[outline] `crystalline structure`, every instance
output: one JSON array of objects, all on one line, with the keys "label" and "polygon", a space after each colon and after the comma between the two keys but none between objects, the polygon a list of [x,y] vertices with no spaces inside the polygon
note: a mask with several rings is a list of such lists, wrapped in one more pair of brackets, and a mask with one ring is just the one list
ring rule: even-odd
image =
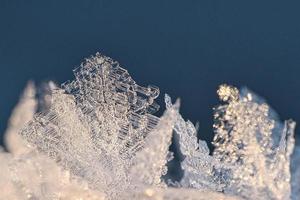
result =
[{"label": "crystalline structure", "polygon": [[[47,84],[43,98],[36,99],[34,83],[29,83],[12,115],[5,135],[8,152],[0,151],[0,199],[87,199],[120,200],[124,199],[143,200],[164,200],[239,199],[290,199],[295,200],[299,199],[299,177],[300,154],[298,146],[293,153],[295,123],[291,120],[280,122],[274,111],[260,98],[247,89],[239,90],[229,85],[221,85],[217,93],[223,104],[214,108],[214,125],[215,137],[213,143],[215,148],[211,155],[205,141],[197,140],[197,128],[189,121],[185,121],[179,112],[179,100],[173,105],[169,96],[165,95],[166,110],[161,118],[153,114],[160,108],[154,101],[159,94],[159,89],[154,86],[143,87],[138,85],[118,63],[109,58],[97,53],[74,70],[75,80],[65,83],[60,87],[51,82]],[[167,174],[167,162],[173,158],[169,148],[173,132],[182,156],[181,167],[184,173],[182,179],[175,183],[162,177]]]},{"label": "crystalline structure", "polygon": [[0,199],[8,199],[6,200],[16,199],[20,200],[25,199],[42,199],[49,200],[60,199],[64,200],[71,199],[86,199],[97,200],[104,199],[104,195],[99,192],[89,190],[84,182],[78,183],[74,181],[70,183],[70,176],[68,171],[63,171],[58,167],[56,163],[45,156],[37,152],[29,146],[27,146],[25,142],[18,133],[25,124],[32,119],[37,109],[38,102],[35,98],[35,88],[33,83],[29,82],[18,104],[15,108],[9,121],[9,125],[5,134],[7,147],[11,153],[0,151],[0,193],[1,191]]},{"label": "crystalline structure", "polygon": [[[53,90],[50,109],[35,116],[33,120],[21,133],[31,144],[54,159],[62,166],[76,176],[82,178],[88,182],[92,188],[96,188],[112,197],[116,195],[116,187],[120,193],[130,186],[132,181],[128,175],[132,172],[131,166],[139,161],[139,156],[135,156],[137,151],[141,149],[146,141],[150,143],[148,150],[144,149],[139,154],[145,151],[155,153],[157,158],[161,154],[163,160],[167,154],[173,126],[172,120],[168,110],[161,119],[151,114],[157,110],[158,106],[154,101],[160,92],[155,86],[142,87],[136,84],[126,71],[108,57],[99,54],[86,60],[75,72],[75,81],[64,83],[62,89]],[[149,176],[153,176],[152,182],[158,185],[165,170],[155,168]],[[168,137],[164,140],[164,134],[159,134],[157,138],[148,133],[154,130],[158,132],[162,126],[164,133],[169,132]],[[161,143],[167,147],[160,148]],[[151,168],[149,164],[144,167]],[[163,140],[151,141],[157,139]]]},{"label": "crystalline structure", "polygon": [[[226,85],[221,85],[218,91],[219,98],[226,103],[215,108],[215,137],[213,142],[215,149],[212,156],[209,154],[209,150],[206,143],[202,141],[197,142],[197,133],[196,129],[190,121],[185,122],[178,112],[174,130],[178,136],[179,143],[184,159],[181,165],[184,171],[184,175],[181,181],[181,186],[186,187],[218,191],[242,197],[246,199],[290,199],[291,193],[290,156],[293,151],[294,141],[293,135],[294,133],[295,123],[290,120],[282,123],[277,119],[276,115],[263,100],[244,88],[240,94],[236,88]],[[170,100],[168,100],[166,105],[170,105]]]},{"label": "crystalline structure", "polygon": [[[205,141],[201,141],[197,142],[197,133],[196,129],[193,124],[189,121],[185,122],[181,115],[177,111],[176,116],[177,119],[175,123],[174,130],[177,135],[180,151],[184,155],[184,159],[181,165],[184,171],[184,175],[182,179],[180,184],[184,187],[189,187],[199,189],[208,189],[217,191],[221,191],[219,183],[215,182],[212,173],[215,161],[213,157],[209,155],[209,150]],[[172,105],[170,97],[166,94],[166,101],[167,107],[171,107]]]},{"label": "crystalline structure", "polygon": [[[214,126],[216,134],[214,140],[215,150],[212,155],[218,160],[231,168],[232,179],[225,188],[225,192],[237,194],[245,198],[253,196],[263,199],[289,199],[291,191],[290,186],[290,171],[289,167],[290,159],[294,144],[294,133],[295,123],[291,120],[281,123],[277,118],[273,110],[258,97],[246,89],[243,89],[240,95],[226,100],[226,104],[220,106],[215,109],[215,122]],[[234,95],[236,95],[235,89],[223,84],[218,91],[219,95],[225,89],[232,90]]]}]

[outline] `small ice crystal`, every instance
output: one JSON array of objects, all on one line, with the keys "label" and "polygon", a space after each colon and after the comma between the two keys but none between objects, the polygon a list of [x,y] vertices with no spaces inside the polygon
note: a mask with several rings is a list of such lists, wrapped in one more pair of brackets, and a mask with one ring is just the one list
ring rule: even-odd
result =
[{"label": "small ice crystal", "polygon": [[219,96],[220,100],[225,101],[225,102],[228,101],[233,101],[238,99],[239,92],[237,88],[224,84],[222,86],[221,84],[218,90],[217,89],[217,93]]}]

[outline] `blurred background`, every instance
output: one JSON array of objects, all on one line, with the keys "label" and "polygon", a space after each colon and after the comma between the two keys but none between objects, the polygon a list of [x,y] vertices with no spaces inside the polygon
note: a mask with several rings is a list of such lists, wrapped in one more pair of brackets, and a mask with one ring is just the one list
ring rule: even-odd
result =
[{"label": "blurred background", "polygon": [[[49,1],[33,0],[20,1],[12,0],[0,0],[0,133],[4,132],[10,114],[28,80],[34,80],[38,85],[47,80],[53,80],[58,83],[73,79],[72,69],[79,65],[83,59],[98,51],[120,62],[140,85],[153,84],[159,86],[162,94],[167,93],[174,99],[181,97],[181,112],[186,119],[200,123],[199,137],[209,142],[212,140],[212,109],[218,102],[216,91],[219,84],[228,83],[238,87],[247,86],[268,100],[269,104],[279,113],[282,119],[292,118],[300,123],[300,22],[300,1],[282,1],[198,0],[180,1],[154,0],[150,1],[132,0],[73,0],[65,1],[53,0]],[[163,106],[162,95],[158,102]]]}]

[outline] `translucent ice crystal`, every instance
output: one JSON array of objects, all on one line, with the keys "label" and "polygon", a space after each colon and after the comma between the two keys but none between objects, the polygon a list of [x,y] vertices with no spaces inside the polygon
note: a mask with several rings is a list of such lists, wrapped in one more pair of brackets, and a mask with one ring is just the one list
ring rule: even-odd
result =
[{"label": "translucent ice crystal", "polygon": [[[216,159],[225,164],[231,168],[232,179],[225,188],[225,192],[237,194],[246,198],[252,196],[262,199],[289,199],[291,194],[290,183],[290,171],[289,167],[290,159],[294,144],[294,133],[295,123],[290,120],[281,123],[277,118],[273,110],[260,98],[246,89],[242,90],[239,96],[237,96],[236,89],[226,85],[220,86],[219,92],[225,88],[230,91],[228,95],[233,97],[225,99],[225,104],[215,108],[215,125],[214,123],[215,132],[214,142],[215,148],[213,155]],[[221,95],[220,99],[224,100]]]},{"label": "translucent ice crystal", "polygon": [[37,100],[35,97],[35,87],[33,83],[29,82],[18,104],[15,108],[10,118],[8,128],[5,134],[6,142],[7,147],[10,153],[0,150],[0,199],[31,199],[29,200],[38,199],[52,200],[57,199],[86,199],[97,200],[104,199],[104,195],[96,191],[89,190],[84,182],[70,181],[69,171],[63,171],[58,167],[56,163],[29,146],[27,146],[25,142],[18,133],[25,124],[32,119],[37,107]]},{"label": "translucent ice crystal", "polygon": [[[5,135],[7,148],[10,152],[0,151],[0,199],[111,199],[115,200],[124,199],[148,200],[157,199],[196,199],[266,199],[295,200],[299,199],[300,171],[300,152],[299,147],[294,148],[294,133],[295,123],[291,120],[281,122],[274,111],[266,104],[264,100],[245,88],[239,90],[232,86],[222,84],[217,92],[223,104],[214,108],[214,151],[210,153],[206,142],[197,138],[197,128],[189,121],[185,121],[179,112],[179,100],[173,105],[170,96],[165,96],[166,110],[161,118],[153,114],[160,108],[154,101],[159,94],[159,89],[154,86],[143,87],[137,84],[124,68],[110,58],[98,53],[89,58],[74,71],[75,79],[58,86],[52,82],[47,84],[43,98],[36,99],[34,83],[29,83],[12,115]],[[182,156],[181,167],[184,175],[176,184],[163,178],[167,171],[167,162],[172,159],[172,154],[169,150],[173,132]]]},{"label": "translucent ice crystal", "polygon": [[[130,188],[134,188],[134,182],[129,175],[137,169],[144,183],[159,184],[161,177],[165,172],[166,158],[173,128],[171,109],[160,119],[152,114],[159,106],[153,101],[159,94],[158,88],[154,86],[143,87],[136,84],[125,69],[121,68],[118,63],[97,53],[95,57],[88,58],[75,72],[75,81],[64,83],[62,89],[58,88],[52,91],[52,100],[50,108],[45,112],[39,113],[21,133],[30,143],[42,152],[46,153],[74,175],[87,181],[93,189],[97,189],[108,194],[108,196],[113,197]],[[150,159],[153,158],[149,165],[144,158]],[[143,148],[145,142],[147,146]]]},{"label": "translucent ice crystal", "polygon": [[26,87],[20,100],[20,101],[13,111],[8,123],[8,127],[6,131],[5,136],[6,145],[9,151],[13,154],[18,154],[26,152],[28,149],[28,147],[26,147],[25,141],[23,141],[21,137],[18,133],[23,127],[24,125],[30,121],[33,117],[37,109],[37,102],[35,98],[35,87],[33,82],[29,82]]},{"label": "translucent ice crystal", "polygon": [[[181,164],[184,171],[184,175],[181,181],[182,187],[190,187],[198,189],[206,189],[237,195],[247,199],[289,199],[291,195],[290,157],[293,150],[294,142],[294,133],[295,123],[291,120],[281,123],[277,118],[273,110],[260,98],[245,88],[240,92],[234,87],[222,84],[217,92],[220,99],[226,103],[215,108],[215,120],[214,127],[215,131],[214,144],[215,148],[212,157],[205,141],[197,140],[197,133],[196,129],[190,121],[185,122],[178,111],[176,114],[177,118],[174,129],[178,137],[180,149],[185,159]],[[166,96],[167,102],[167,107],[171,105],[170,97]]]}]

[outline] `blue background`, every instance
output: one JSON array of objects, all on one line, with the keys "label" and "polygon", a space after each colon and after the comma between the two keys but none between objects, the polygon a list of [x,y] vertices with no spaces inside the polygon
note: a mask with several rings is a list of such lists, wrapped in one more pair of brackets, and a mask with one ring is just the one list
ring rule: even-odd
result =
[{"label": "blue background", "polygon": [[148,1],[136,0],[73,0],[67,1],[50,0],[46,1],[36,0],[17,1],[9,0],[0,0],[0,131],[4,132],[9,115],[27,81],[31,79],[39,84],[45,80],[53,80],[59,83],[73,78],[72,69],[80,64],[84,58],[98,51],[119,61],[129,72],[136,81],[142,85],[153,84],[159,86],[162,93],[168,92],[174,99],[181,96],[182,104],[181,111],[186,119],[200,122],[200,138],[212,141],[212,107],[218,103],[215,91],[218,85],[225,82],[239,87],[245,85],[267,99],[283,119],[292,118],[300,123],[300,74],[300,1],[278,1],[204,0],[169,0]]}]

